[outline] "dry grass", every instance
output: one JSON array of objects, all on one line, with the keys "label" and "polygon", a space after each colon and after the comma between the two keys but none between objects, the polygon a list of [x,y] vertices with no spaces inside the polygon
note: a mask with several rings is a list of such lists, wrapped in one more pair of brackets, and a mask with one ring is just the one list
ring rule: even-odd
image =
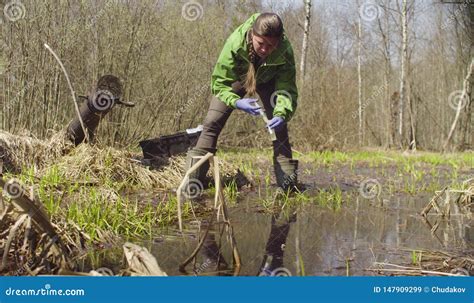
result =
[{"label": "dry grass", "polygon": [[31,217],[25,215],[25,213],[11,206],[1,208],[0,221],[0,230],[2,235],[7,235],[9,236],[0,238],[0,274],[5,275],[34,276],[40,274],[57,274],[59,270],[70,269],[74,269],[77,265],[76,261],[83,260],[87,255],[88,250],[103,243],[117,244],[121,241],[117,236],[107,231],[98,230],[100,237],[100,242],[93,239],[73,222],[61,222],[57,224],[52,223],[60,238],[59,242],[64,243],[66,251],[62,251],[51,243],[58,243],[58,240],[53,240],[43,232],[39,231],[36,225],[31,222]]},{"label": "dry grass", "polygon": [[19,172],[24,168],[28,167],[29,168],[33,167],[35,171],[49,164],[58,157],[70,150],[74,146],[66,138],[65,131],[62,131],[55,134],[48,140],[40,140],[30,136],[22,135],[16,135],[0,130],[0,155],[3,160],[6,169],[13,172]]},{"label": "dry grass", "polygon": [[461,204],[465,204],[463,205],[470,207],[468,208],[473,208],[474,200],[474,178],[467,180],[464,182],[468,188],[461,195],[460,200]]},{"label": "dry grass", "polygon": [[[60,158],[55,162],[55,166],[58,170],[61,179],[69,183],[80,182],[90,182],[99,185],[103,185],[110,182],[122,184],[126,187],[154,190],[167,190],[178,187],[184,175],[185,156],[178,156],[170,158],[167,164],[158,169],[153,169],[149,167],[142,165],[139,159],[141,156],[129,151],[124,151],[109,147],[101,147],[88,145],[84,144],[79,146],[67,155]],[[221,160],[221,167],[224,176],[233,176],[237,174],[238,168],[233,164]],[[41,173],[45,173],[48,168],[45,168]]]},{"label": "dry grass", "polygon": [[474,272],[474,255],[470,254],[453,252],[419,250],[416,251],[417,257],[416,264],[406,265],[401,265],[386,263],[374,263],[374,267],[366,270],[371,271],[384,275],[418,276],[428,275],[443,276],[460,276],[458,275],[471,276]]},{"label": "dry grass", "polygon": [[[17,174],[26,168],[31,169],[40,177],[45,175],[53,165],[58,171],[58,177],[68,183],[82,182],[95,183],[99,185],[110,184],[110,182],[117,182],[128,187],[137,187],[143,189],[167,189],[176,188],[184,175],[185,158],[181,156],[170,158],[167,164],[158,169],[151,169],[140,162],[141,155],[128,151],[120,150],[110,147],[104,147],[86,144],[82,144],[75,148],[67,139],[64,132],[58,132],[48,140],[41,140],[28,136],[14,135],[4,131],[0,131],[0,151],[6,170]],[[224,176],[235,176],[238,170],[237,166],[221,160],[221,168]]]}]

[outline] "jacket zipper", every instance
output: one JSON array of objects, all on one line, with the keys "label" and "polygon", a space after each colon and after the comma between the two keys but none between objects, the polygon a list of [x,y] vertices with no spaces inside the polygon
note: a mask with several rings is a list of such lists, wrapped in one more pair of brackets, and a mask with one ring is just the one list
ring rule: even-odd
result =
[{"label": "jacket zipper", "polygon": [[258,79],[259,71],[260,71],[262,67],[271,66],[285,65],[283,64],[285,63],[268,63],[264,62],[263,64],[259,66],[256,72],[256,79]]}]

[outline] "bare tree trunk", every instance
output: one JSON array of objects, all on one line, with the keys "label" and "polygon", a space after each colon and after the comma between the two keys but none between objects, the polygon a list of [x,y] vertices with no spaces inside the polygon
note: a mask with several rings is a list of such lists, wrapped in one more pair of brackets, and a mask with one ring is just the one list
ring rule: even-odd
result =
[{"label": "bare tree trunk", "polygon": [[[467,104],[466,100],[469,100],[471,96],[471,78],[473,73],[474,65],[474,59],[471,59],[470,65],[467,71],[467,74],[463,84],[463,90],[461,95],[457,103],[456,114],[452,124],[447,138],[445,142],[443,147],[443,151],[446,152],[455,130],[462,108]],[[450,98],[456,98],[456,96],[451,95]]]},{"label": "bare tree trunk", "polygon": [[399,110],[400,95],[398,91],[397,91],[392,94],[392,95],[390,99],[390,135],[393,141],[392,140],[393,145],[391,146],[395,146],[397,145],[399,141],[397,129],[397,122],[399,114],[398,110]]},{"label": "bare tree trunk", "polygon": [[411,87],[409,86],[407,90],[407,98],[409,113],[410,130],[409,143],[409,149],[413,151],[416,151],[417,147],[416,136],[416,129],[415,125],[416,121],[416,117],[414,112],[414,108],[413,101],[411,93]]},{"label": "bare tree trunk", "polygon": [[394,115],[394,111],[392,107],[392,103],[390,93],[390,83],[392,72],[391,56],[390,52],[391,48],[390,37],[390,30],[389,13],[390,1],[386,1],[388,2],[382,7],[385,11],[384,16],[384,27],[380,18],[378,18],[378,26],[382,41],[383,51],[383,55],[385,63],[384,66],[384,107],[388,109],[388,113],[382,117],[386,122],[385,125],[385,146],[392,147],[395,143],[395,139],[394,126],[396,130],[396,119],[394,124],[392,122],[392,118]]},{"label": "bare tree trunk", "polygon": [[363,107],[362,100],[362,85],[361,64],[362,42],[362,23],[360,11],[360,4],[358,9],[359,13],[358,20],[358,59],[357,63],[358,83],[358,120],[359,118],[358,134],[359,146],[362,146],[363,142],[363,114],[362,105]]},{"label": "bare tree trunk", "polygon": [[466,118],[462,127],[462,137],[461,150],[464,150],[469,148],[473,142],[472,143],[473,134],[473,130],[471,129],[473,125],[472,120],[472,96],[468,97],[468,102],[466,106]]},{"label": "bare tree trunk", "polygon": [[[389,58],[390,54],[388,51],[386,60],[384,78],[384,94],[385,98],[384,99],[387,105],[388,111],[388,115],[387,124],[386,126],[388,135],[387,144],[390,148],[394,145],[395,139],[393,135],[393,127],[396,125],[392,125],[390,122],[392,114],[391,108],[390,93],[391,66],[390,60]],[[388,36],[388,31],[387,34]]]},{"label": "bare tree trunk", "polygon": [[407,45],[408,41],[407,36],[408,38],[407,29],[408,21],[407,14],[407,0],[403,0],[402,5],[402,50],[401,63],[400,86],[400,91],[399,114],[399,118],[398,133],[400,141],[400,146],[403,147],[403,118],[404,104],[404,100],[406,96],[406,73],[407,51]]},{"label": "bare tree trunk", "polygon": [[300,76],[302,80],[302,85],[304,85],[304,79],[306,68],[306,61],[308,46],[308,40],[310,27],[311,17],[311,0],[305,0],[305,17],[304,32],[302,50],[301,60],[300,67]]}]

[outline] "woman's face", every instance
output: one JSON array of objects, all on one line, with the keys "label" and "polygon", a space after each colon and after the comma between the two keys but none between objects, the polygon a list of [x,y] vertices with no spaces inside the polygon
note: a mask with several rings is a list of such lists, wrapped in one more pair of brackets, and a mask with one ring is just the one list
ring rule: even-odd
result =
[{"label": "woman's face", "polygon": [[259,36],[255,34],[253,34],[252,37],[252,41],[255,52],[256,51],[257,55],[263,59],[264,59],[270,55],[278,46],[279,40],[281,39],[274,37]]}]

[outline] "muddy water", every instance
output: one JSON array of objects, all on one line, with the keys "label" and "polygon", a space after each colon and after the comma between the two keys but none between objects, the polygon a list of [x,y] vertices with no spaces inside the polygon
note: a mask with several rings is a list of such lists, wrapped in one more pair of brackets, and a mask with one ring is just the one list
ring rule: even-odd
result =
[{"label": "muddy water", "polygon": [[[242,262],[241,275],[277,274],[286,275],[371,275],[376,273],[366,270],[373,267],[374,262],[383,262],[397,264],[410,264],[413,250],[453,250],[470,251],[474,250],[474,238],[473,221],[458,213],[456,207],[452,207],[452,214],[450,220],[443,220],[434,215],[428,217],[428,224],[417,214],[431,198],[431,194],[421,194],[414,196],[398,194],[388,199],[365,200],[357,191],[350,191],[344,194],[343,206],[337,211],[312,203],[283,213],[263,211],[257,195],[253,193],[249,193],[240,199],[238,205],[228,208]],[[151,250],[164,270],[170,275],[181,275],[178,269],[180,263],[186,259],[197,245],[199,233],[195,223],[187,225],[188,230],[185,236],[172,237],[178,233],[171,231],[160,231],[166,236],[157,238],[151,245]],[[198,255],[196,264],[187,266],[188,274],[203,275],[227,274],[224,272],[216,272],[218,258],[223,269],[226,263],[232,265],[230,247],[225,236],[221,237],[217,227],[213,225],[203,248]],[[440,223],[436,233],[431,233],[431,226]],[[306,195],[310,196],[317,194],[314,189]],[[217,252],[221,242],[221,255]]]},{"label": "muddy water", "polygon": [[[296,208],[285,207],[284,211],[273,211],[261,200],[273,195],[275,179],[272,186],[265,188],[263,177],[270,164],[262,164],[261,180],[256,180],[255,185],[262,186],[259,191],[255,189],[240,191],[237,203],[228,207],[242,264],[240,275],[360,275],[374,275],[378,272],[369,270],[377,262],[405,265],[411,265],[413,251],[422,250],[458,251],[474,254],[474,220],[472,215],[461,214],[456,205],[452,205],[450,219],[444,219],[431,213],[426,222],[419,214],[432,197],[435,191],[456,182],[460,182],[474,176],[474,169],[470,167],[455,171],[449,166],[431,166],[426,164],[416,165],[417,177],[395,165],[371,166],[361,163],[355,165],[317,166],[310,163],[301,163],[299,177],[307,189],[305,195],[310,200]],[[178,266],[191,255],[208,226],[209,217],[201,213],[198,217],[185,223],[186,233],[182,234],[173,228],[156,230],[154,240],[138,243],[148,248],[156,258],[160,266],[170,275],[232,275],[232,259],[231,248],[225,232],[221,233],[222,225],[211,224],[208,236],[194,263],[188,265],[184,274]],[[319,191],[337,189],[342,192],[342,204],[335,210],[321,204]],[[381,188],[378,196],[368,200],[360,191],[361,185],[367,179],[379,181]],[[432,226],[438,226],[435,232],[431,232]],[[214,199],[208,198],[208,205]]]}]

